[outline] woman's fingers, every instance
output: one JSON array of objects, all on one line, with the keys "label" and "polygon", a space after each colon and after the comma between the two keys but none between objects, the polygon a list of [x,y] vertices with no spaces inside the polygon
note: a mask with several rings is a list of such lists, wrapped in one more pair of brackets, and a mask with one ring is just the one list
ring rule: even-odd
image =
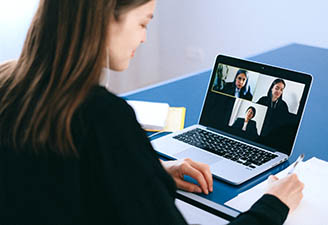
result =
[{"label": "woman's fingers", "polygon": [[199,162],[192,161],[192,160],[187,158],[187,159],[184,160],[186,161],[193,167],[202,173],[207,183],[208,189],[211,193],[213,190],[213,180],[212,173],[211,173],[209,165]]},{"label": "woman's fingers", "polygon": [[201,188],[205,194],[207,194],[209,193],[208,189],[209,190],[207,182],[203,173],[198,170],[198,169],[193,167],[190,162],[186,161],[186,163],[183,163],[181,166],[181,173],[182,171],[183,175],[187,175],[195,179],[199,184]]},{"label": "woman's fingers", "polygon": [[274,180],[272,180],[271,184],[269,181],[269,186],[267,192],[265,193],[271,194],[277,197],[278,198],[290,208],[290,212],[291,212],[298,206],[300,202],[303,197],[303,195],[302,191],[304,187],[304,185],[298,178],[296,174],[292,174],[283,178]]},{"label": "woman's fingers", "polygon": [[276,176],[272,175],[270,175],[268,179],[268,182],[271,183],[275,181],[279,180]]},{"label": "woman's fingers", "polygon": [[[176,183],[178,188],[188,191],[195,192],[203,192],[206,194],[213,191],[213,182],[212,175],[210,171],[210,167],[204,163],[196,162],[190,159],[183,159],[185,160],[161,161],[161,162],[166,171],[172,176]],[[184,175],[188,175],[197,181],[199,185],[189,182],[184,180]]]},{"label": "woman's fingers", "polygon": [[181,179],[175,179],[175,181],[178,187],[183,190],[191,192],[201,193],[202,191],[202,190],[198,185],[185,181]]}]

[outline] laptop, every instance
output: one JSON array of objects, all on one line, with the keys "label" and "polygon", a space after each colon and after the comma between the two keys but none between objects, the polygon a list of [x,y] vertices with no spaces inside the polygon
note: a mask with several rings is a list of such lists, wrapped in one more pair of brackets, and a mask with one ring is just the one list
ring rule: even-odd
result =
[{"label": "laptop", "polygon": [[156,151],[170,158],[177,159],[191,158],[193,160],[205,163],[209,165],[212,173],[215,177],[234,185],[238,185],[285,161],[291,156],[313,79],[310,74],[303,73],[260,63],[222,55],[217,55],[209,82],[198,123],[177,132],[152,140],[151,143]]}]

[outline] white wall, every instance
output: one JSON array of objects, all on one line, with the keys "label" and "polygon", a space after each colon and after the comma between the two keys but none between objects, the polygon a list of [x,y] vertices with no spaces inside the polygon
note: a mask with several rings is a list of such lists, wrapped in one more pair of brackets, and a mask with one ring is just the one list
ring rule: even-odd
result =
[{"label": "white wall", "polygon": [[27,31],[34,13],[38,4],[38,0],[0,0],[0,62],[11,59],[18,58],[20,54],[25,38]]},{"label": "white wall", "polygon": [[[112,88],[115,92],[120,93],[178,76],[211,68],[214,61],[214,57],[219,53],[242,57],[248,57],[284,45],[295,42],[321,47],[328,48],[328,31],[327,27],[328,15],[328,0],[280,0],[270,1],[256,0],[240,1],[232,0],[228,1],[218,0],[157,0],[157,7],[154,19],[149,26],[148,41],[139,48],[129,70],[121,74],[111,73]],[[18,56],[35,6],[39,0],[0,0],[0,61]]]},{"label": "white wall", "polygon": [[[26,35],[28,29],[39,2],[39,0],[0,0],[0,62],[12,59],[18,58],[20,54]],[[112,81],[111,89],[117,93],[133,89],[154,83],[154,82],[158,81],[159,73],[158,61],[159,59],[159,34],[158,29],[159,27],[158,22],[160,21],[155,19],[149,27],[149,34],[147,37],[147,45],[142,45],[138,50],[135,57],[132,61],[129,69],[122,73],[118,73],[112,72],[111,77],[111,83]]]},{"label": "white wall", "polygon": [[161,78],[174,76],[201,70],[212,67],[215,55],[219,53],[242,57],[246,57],[257,54],[270,49],[294,42],[323,47],[328,48],[328,31],[327,26],[328,16],[327,12],[328,6],[328,1],[324,0],[283,0],[267,1],[259,0],[237,1],[233,0],[229,1],[217,0],[167,0],[158,2],[160,17],[160,47],[161,51],[160,58],[161,63],[160,66]]}]

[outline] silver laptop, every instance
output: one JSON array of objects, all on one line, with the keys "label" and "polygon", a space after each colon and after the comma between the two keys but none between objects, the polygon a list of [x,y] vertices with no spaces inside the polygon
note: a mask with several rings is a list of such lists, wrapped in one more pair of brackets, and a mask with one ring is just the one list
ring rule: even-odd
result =
[{"label": "silver laptop", "polygon": [[285,161],[291,156],[312,82],[312,76],[304,73],[285,69],[250,61],[219,55],[216,59],[203,104],[198,124],[189,127],[182,130],[151,141],[154,149],[160,153],[175,159],[181,159],[188,158],[209,164],[214,176],[234,185],[238,185]]}]

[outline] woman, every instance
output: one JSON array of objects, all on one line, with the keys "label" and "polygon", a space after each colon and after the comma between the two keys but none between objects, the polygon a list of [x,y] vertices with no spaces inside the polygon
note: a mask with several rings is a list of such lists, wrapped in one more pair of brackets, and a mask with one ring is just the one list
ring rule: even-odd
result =
[{"label": "woman", "polygon": [[288,110],[288,106],[284,100],[282,99],[284,88],[285,90],[286,85],[284,80],[278,78],[273,81],[269,89],[268,88],[267,96],[264,96],[260,98],[256,103],[261,104],[268,107],[266,116],[264,122],[261,134],[261,136],[267,136],[269,135],[271,131],[275,130],[281,126],[285,121],[287,117],[289,112]]},{"label": "woman", "polygon": [[[117,71],[125,70],[136,49],[146,38],[146,28],[153,15],[155,0],[78,0],[42,0],[27,35],[21,55],[17,61],[3,64],[0,68],[0,179],[0,224],[175,224],[185,224],[185,220],[175,206],[174,201],[176,187],[190,191],[207,193],[212,190],[212,178],[208,166],[191,160],[160,162],[148,139],[138,123],[131,107],[122,99],[114,95],[98,85],[103,67],[109,64],[110,68]],[[282,222],[288,213],[288,209],[293,210],[299,203],[303,186],[295,175],[273,182],[267,194],[248,212],[240,216],[234,223],[239,224],[255,221],[269,221],[270,216],[262,211],[266,210],[277,215],[270,220]],[[188,175],[196,179],[199,185],[192,184],[183,180],[183,175]]]},{"label": "woman", "polygon": [[232,124],[232,128],[234,128],[240,136],[248,138],[254,140],[258,137],[257,129],[256,125],[256,121],[252,120],[255,116],[256,114],[256,110],[254,107],[250,106],[246,111],[246,113],[245,118],[237,118],[233,125]]},{"label": "woman", "polygon": [[248,100],[252,100],[252,96],[253,97],[250,91],[250,87],[248,86],[248,82],[247,71],[242,69],[239,69],[236,74],[233,82],[229,82],[225,84],[225,86],[222,91],[223,92],[234,96],[238,98],[242,98]]},{"label": "woman", "polygon": [[271,109],[277,110],[281,112],[286,113],[288,112],[288,107],[286,103],[282,98],[284,89],[285,89],[286,85],[283,79],[275,79],[272,83],[267,93],[267,96],[264,96],[259,99],[257,103],[260,104],[267,106],[270,110]]}]

